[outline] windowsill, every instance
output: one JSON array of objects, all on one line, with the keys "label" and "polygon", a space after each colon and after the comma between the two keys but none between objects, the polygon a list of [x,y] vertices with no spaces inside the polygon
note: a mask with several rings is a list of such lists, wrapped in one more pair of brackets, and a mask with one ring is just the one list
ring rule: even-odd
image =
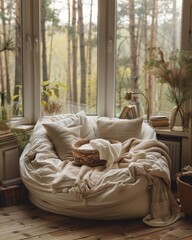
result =
[{"label": "windowsill", "polygon": [[189,137],[189,133],[181,130],[181,127],[178,126],[175,130],[171,130],[168,128],[162,128],[164,127],[158,128],[159,127],[154,127],[154,129],[157,134],[161,134],[173,136],[184,137],[188,138]]},{"label": "windowsill", "polygon": [[16,127],[13,127],[12,129],[19,132],[23,132],[32,130],[34,127],[34,125],[22,124],[24,125],[20,125]]}]

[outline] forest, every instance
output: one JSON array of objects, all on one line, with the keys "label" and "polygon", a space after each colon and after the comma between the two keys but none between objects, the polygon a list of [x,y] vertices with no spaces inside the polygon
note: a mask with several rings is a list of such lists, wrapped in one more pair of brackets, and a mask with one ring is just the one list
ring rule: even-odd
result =
[{"label": "forest", "polygon": [[[99,59],[98,50],[98,21],[99,23],[98,0],[41,0],[41,90],[41,96],[42,114],[55,114],[61,112],[76,112],[81,109],[85,109],[87,114],[97,114],[98,64]],[[141,92],[146,95],[150,103],[150,114],[165,113],[169,111],[173,107],[166,97],[167,87],[165,84],[161,84],[152,76],[144,70],[144,65],[150,53],[150,49],[156,48],[161,48],[165,55],[180,47],[181,5],[181,0],[116,0],[116,28],[115,61],[116,65],[115,69],[116,93],[116,116],[118,116],[126,102],[123,100],[125,91],[130,89],[135,92]],[[22,76],[22,29],[23,25],[21,16],[22,0],[0,0],[0,44],[9,39],[13,40],[15,48],[14,53],[7,51],[0,53],[0,82],[1,108],[5,107],[10,110],[9,116],[22,116],[23,112],[22,86],[25,81]],[[135,99],[141,115],[145,114],[146,103],[142,97]]]}]

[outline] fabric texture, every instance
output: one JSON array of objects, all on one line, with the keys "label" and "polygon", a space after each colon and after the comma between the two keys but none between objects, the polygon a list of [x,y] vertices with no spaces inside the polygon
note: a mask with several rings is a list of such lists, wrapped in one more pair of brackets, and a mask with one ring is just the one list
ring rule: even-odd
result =
[{"label": "fabric texture", "polygon": [[55,148],[57,153],[61,160],[72,160],[72,152],[71,154],[72,146],[73,142],[78,140],[80,137],[80,121],[77,117],[77,119],[73,118],[67,118],[53,123],[49,123],[43,124],[43,125],[47,131],[47,133],[53,144]]},{"label": "fabric texture", "polygon": [[[59,159],[53,147],[52,143],[49,139],[43,126],[38,123],[35,131],[20,159],[20,169],[22,179],[29,191],[29,197],[32,202],[42,209],[57,213],[75,217],[97,219],[117,219],[143,217],[143,221],[150,226],[166,226],[174,222],[180,218],[180,209],[174,199],[170,190],[170,171],[171,161],[168,155],[168,149],[166,145],[154,139],[145,139],[131,138],[114,147],[109,145],[103,153],[104,159],[105,157],[110,165],[93,167],[75,165],[73,161],[63,160]],[[100,149],[101,144],[101,154],[103,147],[110,144],[102,139],[102,142],[91,140]],[[147,127],[152,134],[153,130]]]},{"label": "fabric texture", "polygon": [[[90,124],[88,120],[84,111],[82,111],[76,114],[66,114],[66,116],[62,119],[62,115],[58,117],[55,117],[57,120],[53,122],[46,123],[42,123],[45,128],[49,137],[53,143],[54,146],[57,153],[61,160],[71,160],[72,158],[72,152],[71,154],[72,146],[73,142],[76,141],[81,138],[91,139],[95,138],[95,135],[93,129]],[[53,116],[52,119],[54,119]]]},{"label": "fabric texture", "polygon": [[143,119],[141,118],[134,119],[130,120],[126,119],[116,119],[112,118],[110,119],[103,117],[102,117],[97,120],[98,136],[98,138],[110,139],[114,139],[119,141],[122,142],[133,137],[137,138],[141,138],[141,129],[143,121]]},{"label": "fabric texture", "polygon": [[86,139],[90,140],[95,138],[95,135],[93,127],[87,117],[84,111],[82,111],[76,114],[76,116],[80,118],[80,126],[81,124],[80,133],[80,138],[85,139]]},{"label": "fabric texture", "polygon": [[117,162],[120,156],[122,149],[122,144],[119,142],[111,144],[110,141],[103,139],[95,139],[90,141],[90,145],[95,149],[99,151],[99,153],[100,159],[105,160],[107,161],[106,166],[108,168],[112,166],[115,162]]}]

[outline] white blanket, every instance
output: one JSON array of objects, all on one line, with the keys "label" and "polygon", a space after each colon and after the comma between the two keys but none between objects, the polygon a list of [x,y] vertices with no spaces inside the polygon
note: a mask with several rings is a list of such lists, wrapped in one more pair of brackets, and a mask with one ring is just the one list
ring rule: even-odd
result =
[{"label": "white blanket", "polygon": [[[142,140],[132,138],[123,143],[112,144],[102,140],[93,140],[91,144],[100,151],[102,158],[107,159],[107,166],[98,166],[93,168],[86,166],[76,166],[72,161],[60,161],[54,152],[50,142],[39,140],[41,142],[40,146],[36,141],[31,143],[30,151],[24,154],[24,166],[21,162],[21,168],[28,173],[23,174],[23,180],[29,184],[34,185],[38,182],[38,188],[48,192],[61,193],[68,193],[69,195],[89,201],[92,196],[98,196],[106,191],[107,195],[119,199],[119,193],[124,191],[126,185],[133,186],[141,179],[145,178],[148,182],[148,186],[151,190],[151,206],[150,213],[142,220],[147,224],[153,226],[165,226],[174,222],[180,218],[180,210],[170,191],[170,175],[169,171],[171,163],[168,153],[168,148],[162,143],[154,139]],[[129,193],[127,193],[127,201],[129,201]],[[107,192],[109,188],[111,192]],[[42,143],[44,152],[42,150]]]},{"label": "white blanket", "polygon": [[152,198],[151,206],[151,210],[150,214],[146,216],[143,220],[146,224],[153,226],[163,226],[168,225],[179,219],[181,215],[180,213],[180,209],[173,196],[170,189],[170,173],[171,161],[168,154],[168,150],[167,146],[160,142],[156,140],[147,140],[143,141],[135,139],[130,139],[124,143],[124,150],[123,161],[129,163],[129,167],[130,175],[135,179],[140,175],[144,175],[148,180],[149,185],[151,188],[151,200]]},{"label": "white blanket", "polygon": [[95,140],[91,140],[90,143],[93,148],[98,150],[99,152],[100,159],[105,160],[107,161],[106,166],[108,168],[112,167],[113,164],[118,161],[122,150],[122,144],[119,142],[111,144],[110,141],[103,139],[93,139]]}]

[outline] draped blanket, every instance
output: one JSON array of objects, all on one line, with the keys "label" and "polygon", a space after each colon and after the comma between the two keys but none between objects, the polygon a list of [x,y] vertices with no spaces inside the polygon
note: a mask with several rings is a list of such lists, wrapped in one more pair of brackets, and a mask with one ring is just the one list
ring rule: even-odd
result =
[{"label": "draped blanket", "polygon": [[[151,202],[150,211],[148,215],[144,217],[143,221],[150,226],[165,226],[174,222],[180,218],[180,210],[170,190],[170,174],[169,170],[171,165],[171,161],[168,154],[168,149],[166,145],[154,139],[140,140],[135,138],[131,138],[125,142],[110,146],[108,141],[98,140],[92,140],[91,144],[99,151],[101,156],[107,160],[106,166],[89,167],[87,166],[78,166],[72,161],[60,161],[47,141],[43,141],[41,144],[41,151],[38,143],[33,143],[30,147],[31,150],[25,155],[25,166],[28,170],[32,179],[40,180],[40,188],[45,186],[51,191],[55,193],[69,193],[82,198],[86,201],[91,195],[100,193],[106,190],[109,186],[113,186],[114,192],[127,184],[134,184],[141,178],[146,178],[151,194]],[[44,154],[41,153],[42,149],[42,143],[44,147]]]}]

